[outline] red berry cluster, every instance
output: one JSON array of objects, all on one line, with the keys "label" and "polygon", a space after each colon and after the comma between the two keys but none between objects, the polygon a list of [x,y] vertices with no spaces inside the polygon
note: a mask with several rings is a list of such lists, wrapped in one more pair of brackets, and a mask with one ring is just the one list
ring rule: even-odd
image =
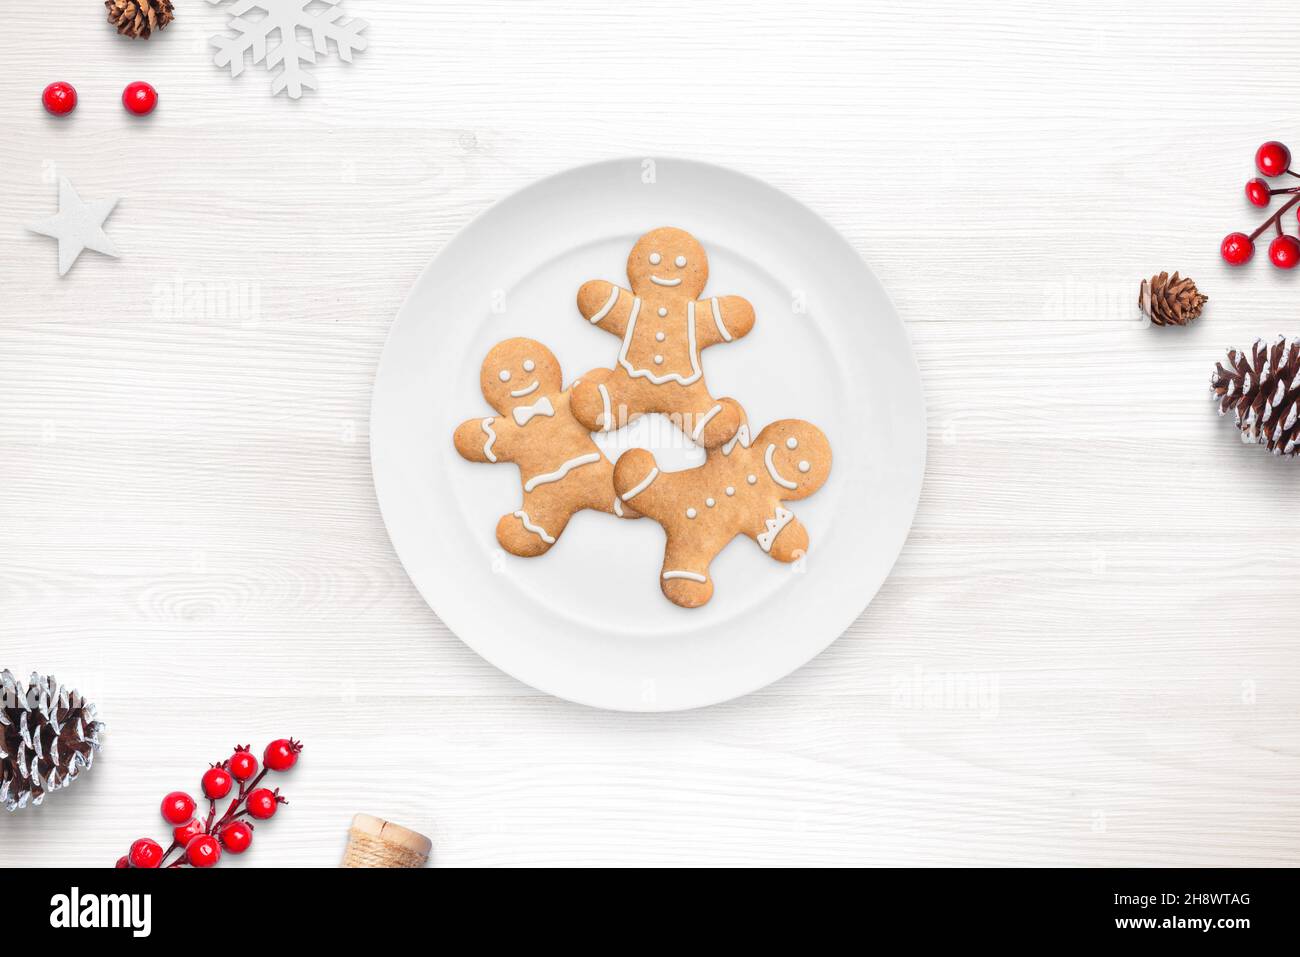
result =
[{"label": "red berry cluster", "polygon": [[[1245,192],[1249,202],[1258,207],[1268,207],[1274,195],[1290,195],[1289,199],[1251,234],[1232,232],[1221,243],[1221,255],[1227,263],[1234,266],[1241,265],[1250,260],[1254,253],[1254,240],[1271,227],[1275,227],[1277,235],[1270,242],[1268,253],[1271,262],[1278,268],[1291,269],[1300,263],[1300,239],[1284,233],[1281,220],[1284,214],[1300,202],[1300,187],[1272,188],[1265,179],[1256,177],[1246,183]],[[1300,174],[1291,170],[1291,152],[1284,144],[1270,140],[1259,147],[1255,157],[1256,168],[1263,176],[1273,178],[1286,175],[1300,179]]]},{"label": "red berry cluster", "polygon": [[[270,819],[280,804],[288,803],[278,790],[258,787],[268,771],[283,772],[294,766],[302,749],[301,742],[289,738],[272,741],[264,750],[262,770],[248,746],[236,746],[230,757],[211,766],[202,776],[201,788],[210,805],[205,820],[195,816],[197,803],[188,793],[177,791],[167,794],[161,804],[162,817],[173,827],[173,842],[165,851],[159,843],[149,838],[138,839],[131,846],[128,854],[118,859],[116,867],[156,868],[189,865],[203,869],[217,864],[223,851],[238,854],[247,850],[252,842],[254,824],[241,818]],[[238,782],[238,792],[223,815],[217,819],[217,802],[230,794]],[[169,861],[175,851],[180,855]]]}]

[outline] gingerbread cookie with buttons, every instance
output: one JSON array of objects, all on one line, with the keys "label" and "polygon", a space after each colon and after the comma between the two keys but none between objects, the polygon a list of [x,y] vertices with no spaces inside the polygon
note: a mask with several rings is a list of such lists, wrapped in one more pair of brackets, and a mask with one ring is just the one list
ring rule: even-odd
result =
[{"label": "gingerbread cookie with buttons", "polygon": [[612,430],[645,413],[663,413],[674,419],[696,443],[714,449],[734,436],[744,416],[740,406],[733,398],[713,398],[704,381],[700,353],[711,345],[731,342],[748,334],[756,321],[752,305],[739,295],[701,299],[708,277],[708,261],[704,249],[690,233],[669,227],[651,230],[637,241],[626,263],[631,290],[603,280],[588,281],[578,291],[577,303],[582,316],[590,323],[622,339],[616,365],[602,382],[587,379],[573,389],[573,414],[592,431]]},{"label": "gingerbread cookie with buttons", "polygon": [[[538,341],[526,338],[512,338],[496,345],[481,364],[480,389],[497,415],[467,420],[455,430],[454,445],[463,458],[476,462],[512,462],[519,468],[524,497],[519,508],[501,517],[496,536],[503,549],[519,557],[543,555],[557,541],[572,516],[581,509],[592,509],[631,518],[638,514],[615,497],[612,481],[613,466],[594,443],[589,432],[570,412],[570,390],[563,390],[560,364],[552,352]],[[591,372],[593,384],[609,375],[608,370]]]},{"label": "gingerbread cookie with buttons", "polygon": [[660,581],[664,595],[679,606],[694,608],[707,603],[715,590],[708,570],[712,559],[735,537],[746,534],[768,555],[782,562],[794,562],[809,548],[809,533],[783,502],[802,499],[816,492],[829,477],[832,455],[829,442],[821,430],[804,421],[790,419],[770,424],[748,443],[748,427],[732,441],[708,452],[704,466],[672,473],[659,471],[652,453],[638,448],[621,454],[614,469],[614,487],[622,502],[663,525],[667,539]]}]

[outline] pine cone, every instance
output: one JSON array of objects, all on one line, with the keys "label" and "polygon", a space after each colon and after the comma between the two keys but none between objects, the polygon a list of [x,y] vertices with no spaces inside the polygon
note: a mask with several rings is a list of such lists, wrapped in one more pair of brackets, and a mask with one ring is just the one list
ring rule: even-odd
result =
[{"label": "pine cone", "polygon": [[1167,272],[1162,272],[1148,280],[1142,280],[1138,303],[1141,311],[1156,325],[1185,325],[1198,318],[1208,297],[1199,293],[1195,284],[1190,278],[1181,278],[1176,270],[1171,278]]},{"label": "pine cone", "polygon": [[104,0],[104,5],[108,13],[108,21],[116,27],[118,34],[136,38],[148,39],[154,29],[161,30],[174,19],[174,8],[172,0]]},{"label": "pine cone", "polygon": [[10,812],[31,805],[40,805],[47,793],[69,786],[84,771],[92,766],[94,753],[100,748],[99,736],[105,725],[94,720],[95,708],[74,691],[69,692],[57,684],[54,677],[32,674],[29,687],[24,689],[7,669],[0,674],[0,800]]},{"label": "pine cone", "polygon": [[1218,399],[1220,415],[1233,411],[1235,423],[1242,433],[1242,442],[1263,444],[1276,455],[1294,456],[1300,449],[1300,363],[1300,341],[1290,342],[1280,335],[1271,346],[1257,339],[1248,355],[1235,349],[1227,352],[1228,368],[1218,362],[1211,378],[1212,393]]}]

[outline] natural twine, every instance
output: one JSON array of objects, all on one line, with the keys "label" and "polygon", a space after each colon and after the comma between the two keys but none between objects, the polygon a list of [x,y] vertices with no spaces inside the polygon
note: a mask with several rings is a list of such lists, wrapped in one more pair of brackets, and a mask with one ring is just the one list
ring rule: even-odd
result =
[{"label": "natural twine", "polygon": [[363,833],[352,827],[349,831],[349,840],[341,866],[347,868],[421,868],[427,863],[427,856],[405,847],[384,841],[369,834]]}]

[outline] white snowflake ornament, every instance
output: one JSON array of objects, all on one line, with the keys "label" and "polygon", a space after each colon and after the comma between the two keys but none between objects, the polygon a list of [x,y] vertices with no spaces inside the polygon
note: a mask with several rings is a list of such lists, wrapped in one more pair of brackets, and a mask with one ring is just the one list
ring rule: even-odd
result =
[{"label": "white snowflake ornament", "polygon": [[[366,50],[367,39],[359,34],[369,25],[362,19],[345,19],[339,0],[233,0],[228,26],[236,33],[213,36],[211,42],[218,50],[213,62],[219,67],[229,67],[232,77],[238,76],[245,67],[245,54],[251,51],[253,64],[262,64],[273,74],[272,94],[287,92],[291,98],[300,98],[304,88],[316,89],[315,78],[306,66],[316,62],[316,54],[328,54],[327,41],[333,40],[337,54],[344,62],[351,62],[353,52]],[[214,5],[232,2],[228,0],[207,0]],[[260,17],[244,17],[251,12],[262,13]]]}]

